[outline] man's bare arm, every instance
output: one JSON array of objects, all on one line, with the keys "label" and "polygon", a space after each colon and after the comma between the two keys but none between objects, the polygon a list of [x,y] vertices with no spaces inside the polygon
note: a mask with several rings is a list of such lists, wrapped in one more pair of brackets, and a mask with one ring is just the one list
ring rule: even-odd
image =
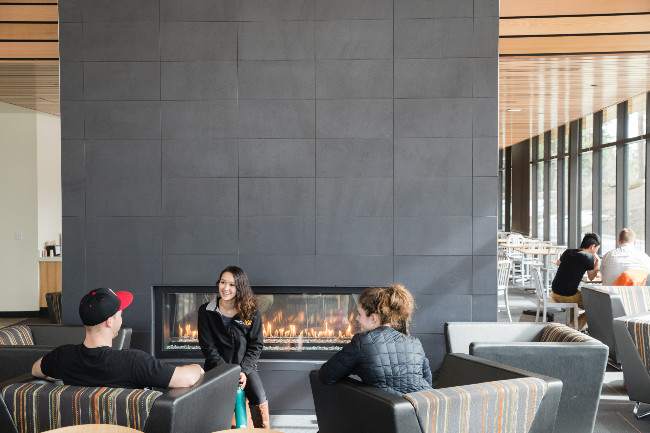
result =
[{"label": "man's bare arm", "polygon": [[589,280],[593,280],[597,276],[600,266],[600,259],[597,254],[594,254],[594,269],[592,270],[587,271],[587,275],[589,279]]},{"label": "man's bare arm", "polygon": [[32,374],[35,378],[36,377],[51,381],[55,381],[60,380],[46,376],[42,371],[41,368],[41,364],[42,358],[39,358],[33,365],[32,370]]},{"label": "man's bare arm", "polygon": [[175,388],[188,387],[194,385],[204,373],[204,371],[199,364],[191,364],[189,365],[179,366],[175,367],[175,369],[169,384],[168,387],[171,388]]}]

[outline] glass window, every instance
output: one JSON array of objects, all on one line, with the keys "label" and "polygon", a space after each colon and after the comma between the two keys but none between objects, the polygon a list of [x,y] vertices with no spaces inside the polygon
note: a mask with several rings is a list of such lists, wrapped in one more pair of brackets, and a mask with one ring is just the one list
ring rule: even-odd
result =
[{"label": "glass window", "polygon": [[558,243],[557,230],[557,223],[558,219],[557,212],[558,208],[557,204],[557,178],[558,174],[557,167],[557,159],[550,160],[549,197],[549,208],[550,212],[549,219],[549,240],[556,245]]},{"label": "glass window", "polygon": [[612,146],[602,150],[602,244],[601,251],[603,254],[615,248],[617,236],[616,229],[616,146]]},{"label": "glass window", "polygon": [[581,235],[581,239],[584,234],[593,230],[593,223],[592,188],[592,178],[593,156],[593,152],[580,153],[581,192],[581,211],[580,215]]},{"label": "glass window", "polygon": [[568,187],[569,179],[569,175],[568,171],[569,161],[568,157],[564,157],[564,162],[564,216],[563,214],[564,227],[563,231],[564,235],[563,239],[559,239],[558,242],[561,245],[567,245],[568,233],[568,202],[569,192]]},{"label": "glass window", "polygon": [[537,155],[538,159],[543,159],[544,157],[544,134],[542,134],[539,136],[538,147],[538,153]]},{"label": "glass window", "polygon": [[551,131],[550,152],[550,156],[556,156],[558,153],[558,132],[557,128],[556,128]]},{"label": "glass window", "polygon": [[605,144],[615,142],[617,139],[617,106],[613,105],[603,110],[602,138],[602,143],[600,144]]},{"label": "glass window", "polygon": [[[580,148],[583,149],[591,148],[593,145],[593,114],[590,114],[583,118],[581,123],[582,127],[581,132],[581,139]],[[569,129],[567,125],[567,130]],[[567,142],[568,144],[568,137]]]},{"label": "glass window", "polygon": [[537,163],[537,213],[537,239],[543,239],[544,235],[544,163]]},{"label": "glass window", "polygon": [[505,227],[505,218],[506,202],[505,179],[505,172],[501,170],[500,175],[501,190],[500,188],[501,195],[501,209],[500,222],[500,226],[503,230]]},{"label": "glass window", "polygon": [[628,227],[632,229],[636,235],[636,244],[639,249],[645,252],[645,139],[628,144],[627,172],[628,178],[627,204],[628,208]]},{"label": "glass window", "polygon": [[628,127],[627,136],[628,138],[635,137],[645,134],[646,116],[646,93],[634,97],[628,101]]}]

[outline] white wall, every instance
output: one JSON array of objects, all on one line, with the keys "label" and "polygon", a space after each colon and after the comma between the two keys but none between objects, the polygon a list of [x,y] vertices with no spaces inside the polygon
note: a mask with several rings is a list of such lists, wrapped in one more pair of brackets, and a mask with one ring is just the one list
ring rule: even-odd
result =
[{"label": "white wall", "polygon": [[[0,102],[0,292],[0,311],[38,311],[38,208],[37,177],[37,119],[36,112]],[[22,232],[22,240],[16,240],[16,232]]]},{"label": "white wall", "polygon": [[38,204],[38,248],[43,250],[45,242],[54,240],[59,243],[59,235],[62,231],[61,167],[61,136],[60,117],[36,112],[37,142],[37,172]]}]

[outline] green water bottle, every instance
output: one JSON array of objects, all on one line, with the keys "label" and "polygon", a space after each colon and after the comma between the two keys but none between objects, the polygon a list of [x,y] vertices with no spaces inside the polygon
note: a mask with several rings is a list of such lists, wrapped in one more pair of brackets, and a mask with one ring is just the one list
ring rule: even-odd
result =
[{"label": "green water bottle", "polygon": [[237,390],[236,397],[235,414],[236,428],[247,428],[247,419],[245,403],[245,394],[243,390],[240,385]]}]

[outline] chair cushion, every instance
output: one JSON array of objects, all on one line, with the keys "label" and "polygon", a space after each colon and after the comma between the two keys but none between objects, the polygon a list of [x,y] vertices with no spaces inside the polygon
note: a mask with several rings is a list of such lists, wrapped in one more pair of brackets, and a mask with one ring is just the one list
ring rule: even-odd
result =
[{"label": "chair cushion", "polygon": [[623,272],[616,280],[613,284],[615,286],[645,286],[648,275],[648,271],[641,269],[630,269]]},{"label": "chair cushion", "polygon": [[563,324],[553,323],[544,327],[540,338],[540,342],[598,342],[594,338],[590,337]]},{"label": "chair cushion", "polygon": [[650,374],[650,314],[639,317],[634,317],[624,321],[633,341],[633,342],[639,353],[641,359],[649,374]]},{"label": "chair cushion", "polygon": [[34,345],[34,343],[31,331],[29,327],[24,325],[16,325],[0,329],[0,345]]},{"label": "chair cushion", "polygon": [[539,378],[527,377],[432,390],[428,390],[402,395],[414,405],[420,427],[423,433],[434,432],[438,433],[463,432],[502,433],[524,433],[528,432],[547,388],[547,383]]},{"label": "chair cushion", "polygon": [[2,396],[19,433],[36,433],[62,427],[83,424],[113,424],[143,430],[151,408],[156,398],[163,393],[150,390],[100,387],[81,387],[38,382],[12,384],[2,389]]}]

